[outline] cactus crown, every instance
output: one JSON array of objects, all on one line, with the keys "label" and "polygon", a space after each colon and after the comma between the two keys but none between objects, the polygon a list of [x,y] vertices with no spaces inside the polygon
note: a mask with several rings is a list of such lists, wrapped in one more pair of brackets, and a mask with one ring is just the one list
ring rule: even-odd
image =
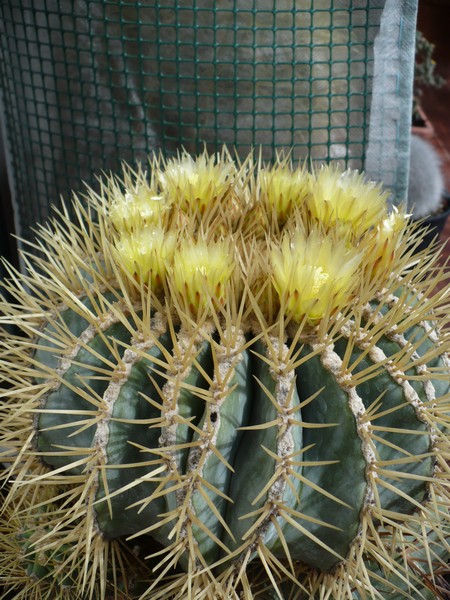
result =
[{"label": "cactus crown", "polygon": [[342,172],[334,166],[323,166],[310,173],[303,167],[295,168],[283,157],[271,169],[250,158],[238,167],[224,150],[221,155],[209,156],[205,153],[196,158],[184,154],[176,160],[155,159],[151,165],[152,180],[147,184],[145,172],[126,173],[124,182],[111,178],[93,204],[100,202],[100,218],[111,246],[107,251],[119,269],[151,289],[151,293],[192,314],[207,308],[217,313],[228,302],[238,306],[244,296],[261,299],[250,310],[262,311],[265,320],[272,325],[280,315],[313,327],[344,310],[353,298],[370,299],[376,290],[386,285],[391,275],[392,265],[404,252],[407,217],[403,211],[388,215],[385,194],[375,183],[365,181],[357,171]]},{"label": "cactus crown", "polygon": [[14,303],[3,301],[1,323],[19,328],[20,334],[1,333],[0,366],[7,387],[0,413],[0,456],[7,465],[0,566],[5,582],[18,586],[20,598],[36,597],[149,598],[338,598],[428,596],[430,571],[448,547],[448,409],[449,337],[440,330],[448,323],[447,288],[435,289],[445,276],[434,252],[414,253],[421,236],[402,208],[389,214],[384,191],[355,171],[341,172],[336,166],[294,167],[284,155],[271,167],[252,157],[239,164],[224,150],[221,154],[151,159],[149,170],[124,168],[122,176],[102,179],[98,193],[92,190],[40,230],[37,242],[23,256],[25,275],[8,266],[10,281],[5,286]]}]

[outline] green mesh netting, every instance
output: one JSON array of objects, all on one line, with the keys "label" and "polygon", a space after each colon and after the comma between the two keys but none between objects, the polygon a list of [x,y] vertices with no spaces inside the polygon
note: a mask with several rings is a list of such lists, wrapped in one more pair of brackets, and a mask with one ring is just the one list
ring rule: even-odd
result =
[{"label": "green mesh netting", "polygon": [[169,156],[182,146],[193,152],[218,148],[226,142],[244,156],[252,146],[261,145],[264,158],[273,159],[278,150],[292,148],[294,158],[337,159],[348,166],[367,169],[370,175],[390,185],[398,199],[405,196],[408,163],[414,35],[417,0],[165,0],[160,1],[55,0],[2,0],[0,4],[0,60],[1,110],[18,233],[27,238],[30,226],[45,219],[50,205],[73,190],[83,190],[82,181],[94,186],[100,170],[118,170],[121,160],[134,164],[156,148]]}]

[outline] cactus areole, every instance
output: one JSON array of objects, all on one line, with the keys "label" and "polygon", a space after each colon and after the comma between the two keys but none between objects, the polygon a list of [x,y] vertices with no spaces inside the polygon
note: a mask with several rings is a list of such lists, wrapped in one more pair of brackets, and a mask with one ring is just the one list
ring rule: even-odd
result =
[{"label": "cactus areole", "polygon": [[23,256],[23,274],[8,266],[7,301],[2,302],[1,373],[6,384],[0,411],[0,458],[6,466],[0,547],[0,580],[20,598],[248,598],[439,598],[439,570],[447,559],[449,526],[448,411],[450,380],[446,325],[448,287],[435,288],[445,275],[434,252],[414,253],[421,237],[402,210],[388,211],[385,192],[358,173],[327,165],[308,170],[282,157],[271,167],[252,157],[239,164],[225,150],[219,155],[150,160],[149,172],[124,167],[123,176],[107,178],[38,232],[37,241]]}]

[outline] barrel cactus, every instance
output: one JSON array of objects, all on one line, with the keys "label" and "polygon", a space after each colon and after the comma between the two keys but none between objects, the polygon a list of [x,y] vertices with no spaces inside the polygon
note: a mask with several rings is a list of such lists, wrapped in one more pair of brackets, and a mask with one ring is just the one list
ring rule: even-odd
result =
[{"label": "barrel cactus", "polygon": [[440,578],[449,554],[449,379],[448,290],[435,251],[415,252],[421,236],[402,209],[388,212],[385,192],[358,173],[323,164],[309,170],[281,156],[274,165],[264,165],[255,155],[238,163],[225,150],[219,154],[150,159],[148,169],[124,167],[121,177],[103,177],[97,191],[89,190],[38,230],[36,241],[22,254],[22,273],[9,266],[2,305],[0,447],[4,469],[0,538],[0,582],[18,598],[267,599],[440,598]]}]

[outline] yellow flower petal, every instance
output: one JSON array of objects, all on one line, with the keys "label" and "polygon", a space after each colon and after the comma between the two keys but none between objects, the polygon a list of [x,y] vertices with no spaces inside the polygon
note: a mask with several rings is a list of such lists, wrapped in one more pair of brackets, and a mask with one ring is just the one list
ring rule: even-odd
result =
[{"label": "yellow flower petal", "polygon": [[361,172],[349,170],[342,172],[334,165],[324,165],[317,172],[312,188],[312,193],[309,199],[309,207],[312,215],[326,227],[348,225],[357,236],[379,224],[387,214],[387,193],[383,192],[378,184],[366,180]]},{"label": "yellow flower petal", "polygon": [[368,236],[367,243],[367,254],[369,258],[367,263],[369,268],[368,276],[383,275],[387,278],[392,271],[395,260],[396,254],[401,245],[404,238],[404,233],[407,228],[409,216],[403,211],[394,207],[390,215],[385,218]]},{"label": "yellow flower petal", "polygon": [[152,289],[159,290],[166,275],[168,267],[172,260],[176,243],[176,235],[172,232],[167,232],[160,228],[150,228],[146,227],[133,233],[123,233],[116,243],[116,248],[120,261],[126,270],[143,282],[150,285]]},{"label": "yellow flower petal", "polygon": [[194,158],[187,154],[183,154],[180,158],[168,160],[165,170],[159,174],[159,180],[162,192],[167,198],[176,203],[184,210],[199,211],[202,215],[208,206],[216,202],[220,202],[229,192],[233,184],[236,168],[232,161],[221,162],[217,157],[210,157],[204,153],[198,157]]},{"label": "yellow flower petal", "polygon": [[317,230],[313,230],[308,236],[300,230],[294,236],[285,235],[280,245],[271,249],[270,258],[274,286],[278,294],[285,313],[296,321],[300,321],[305,317],[312,322],[332,314],[350,300],[355,286],[355,277],[361,261],[361,254],[354,249],[348,247],[344,240],[335,240],[328,236],[324,236]]},{"label": "yellow flower petal", "polygon": [[167,201],[147,184],[139,181],[134,188],[126,190],[124,193],[116,193],[114,200],[111,205],[109,215],[112,223],[119,232],[132,232],[152,224],[157,224],[161,222],[161,216],[168,207]]},{"label": "yellow flower petal", "polygon": [[264,205],[269,214],[275,213],[280,223],[285,222],[291,210],[294,206],[298,207],[302,205],[310,193],[310,175],[303,169],[298,169],[294,170],[288,165],[283,165],[268,169],[260,169],[258,173],[257,182],[257,190]]},{"label": "yellow flower petal", "polygon": [[183,239],[180,244],[173,258],[172,279],[173,286],[188,308],[194,313],[207,307],[210,299],[220,304],[224,304],[226,300],[227,288],[232,276],[235,266],[234,258],[228,243],[222,241],[208,243],[202,240],[196,241],[189,239]]}]

